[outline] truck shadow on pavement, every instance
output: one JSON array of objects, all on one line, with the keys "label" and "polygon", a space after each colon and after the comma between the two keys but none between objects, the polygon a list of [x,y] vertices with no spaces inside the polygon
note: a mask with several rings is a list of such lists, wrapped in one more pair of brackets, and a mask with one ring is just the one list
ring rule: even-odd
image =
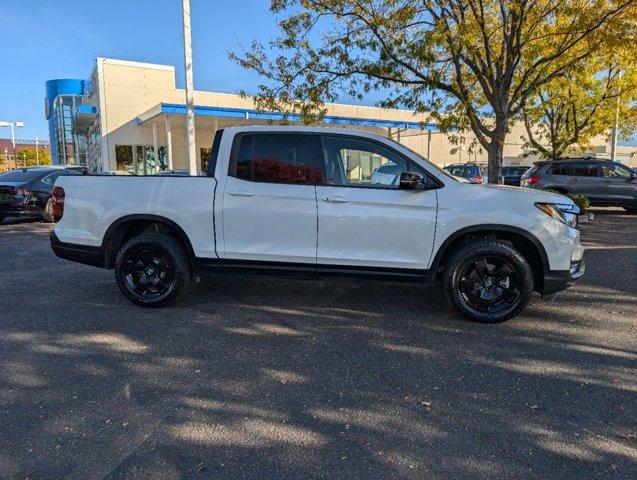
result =
[{"label": "truck shadow on pavement", "polygon": [[[637,269],[606,264],[624,258],[617,247],[620,216],[610,216],[583,229],[586,241],[601,248],[588,251],[589,271],[584,282],[547,304],[536,298],[522,316],[501,325],[480,325],[462,321],[447,305],[439,288],[359,281],[308,281],[247,277],[218,277],[204,280],[190,297],[173,307],[161,310],[142,309],[126,303],[114,284],[112,273],[58,262],[58,277],[48,282],[49,295],[32,296],[43,280],[21,275],[20,288],[8,283],[4,293],[23,306],[0,324],[0,478],[106,478],[110,479],[305,478],[634,478],[637,455],[634,410],[636,390],[634,321],[637,316],[635,285]],[[623,282],[609,277],[619,269]],[[622,241],[632,248],[628,233]]]}]

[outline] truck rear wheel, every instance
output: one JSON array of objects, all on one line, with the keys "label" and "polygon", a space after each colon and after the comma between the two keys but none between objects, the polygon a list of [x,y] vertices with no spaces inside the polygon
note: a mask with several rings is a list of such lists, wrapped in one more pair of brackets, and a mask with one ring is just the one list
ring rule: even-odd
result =
[{"label": "truck rear wheel", "polygon": [[167,235],[155,234],[143,234],[130,239],[118,252],[115,263],[115,276],[119,287],[126,297],[134,303],[148,307],[162,307],[173,301],[179,294],[188,289],[191,278],[191,272],[187,254],[183,246],[178,241]]},{"label": "truck rear wheel", "polygon": [[447,264],[443,280],[444,291],[447,298],[457,311],[474,321],[485,323],[498,323],[514,317],[524,309],[530,300],[533,287],[533,277],[532,268],[523,256],[509,243],[496,240],[481,240],[467,244],[454,253]]}]

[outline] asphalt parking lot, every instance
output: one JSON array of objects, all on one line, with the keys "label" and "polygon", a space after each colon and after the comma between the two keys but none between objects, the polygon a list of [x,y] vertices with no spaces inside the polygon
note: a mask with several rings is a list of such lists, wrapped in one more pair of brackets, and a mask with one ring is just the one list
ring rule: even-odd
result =
[{"label": "asphalt parking lot", "polygon": [[250,277],[221,277],[204,280],[185,301],[164,310],[143,309],[128,303],[117,288],[112,272],[58,260],[48,244],[49,224],[8,220],[0,229],[0,479],[30,479],[397,478],[515,478],[532,479],[637,478],[637,218],[616,210],[598,211],[596,221],[582,227],[588,262],[586,279],[548,304],[536,298],[522,315],[507,323],[489,326],[464,322],[447,305],[440,290],[413,285],[354,281],[308,281]]}]

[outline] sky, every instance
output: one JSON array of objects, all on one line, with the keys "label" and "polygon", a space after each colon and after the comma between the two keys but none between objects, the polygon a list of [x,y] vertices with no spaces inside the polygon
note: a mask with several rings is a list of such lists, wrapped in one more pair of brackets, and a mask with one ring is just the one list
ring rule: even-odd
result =
[{"label": "sky", "polygon": [[[56,78],[89,78],[95,57],[104,57],[172,65],[176,67],[178,87],[183,88],[183,45],[180,0],[114,0],[90,1],[0,0],[0,120],[25,122],[25,127],[16,131],[19,138],[48,138],[48,128],[44,118],[45,81]],[[235,93],[239,91],[255,92],[260,79],[255,74],[240,67],[228,59],[228,52],[250,44],[253,39],[268,40],[276,34],[276,20],[268,10],[269,0],[191,0],[194,83],[196,89]],[[9,130],[0,129],[0,137],[9,137]]]},{"label": "sky", "polygon": [[[177,73],[177,87],[184,88],[181,0],[56,0],[0,0],[0,120],[24,122],[25,126],[16,131],[17,138],[48,138],[48,128],[44,118],[45,81],[57,78],[89,78],[94,58],[101,57],[174,65]],[[268,11],[270,0],[191,0],[194,89],[233,93],[243,90],[255,94],[261,79],[254,73],[244,69],[228,59],[228,53],[249,45],[255,39],[265,43],[277,34],[276,17]],[[373,106],[378,99],[370,95],[364,102],[355,102]],[[8,129],[0,129],[0,138],[7,138],[10,134]],[[344,103],[352,99],[341,98]]]}]

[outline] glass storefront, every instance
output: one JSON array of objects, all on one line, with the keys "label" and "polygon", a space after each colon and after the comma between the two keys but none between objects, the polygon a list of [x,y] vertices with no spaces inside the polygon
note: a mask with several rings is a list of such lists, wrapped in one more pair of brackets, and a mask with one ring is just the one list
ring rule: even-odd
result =
[{"label": "glass storefront", "polygon": [[50,146],[56,149],[56,155],[59,163],[63,164],[86,165],[86,153],[87,141],[86,136],[77,131],[74,127],[74,113],[81,102],[81,96],[75,95],[60,95],[54,99],[53,110],[56,142]]},{"label": "glass storefront", "polygon": [[90,105],[90,96],[94,94],[91,81],[71,79],[59,79],[46,81],[45,116],[49,124],[52,159],[54,164],[80,165],[85,166],[92,172],[98,172],[101,168],[101,134],[99,113],[97,107]]},{"label": "glass storefront", "polygon": [[116,163],[116,169],[120,171],[127,171],[139,175],[150,175],[167,169],[167,148],[162,146],[158,147],[157,163],[155,159],[153,146],[143,145],[115,145]]}]

